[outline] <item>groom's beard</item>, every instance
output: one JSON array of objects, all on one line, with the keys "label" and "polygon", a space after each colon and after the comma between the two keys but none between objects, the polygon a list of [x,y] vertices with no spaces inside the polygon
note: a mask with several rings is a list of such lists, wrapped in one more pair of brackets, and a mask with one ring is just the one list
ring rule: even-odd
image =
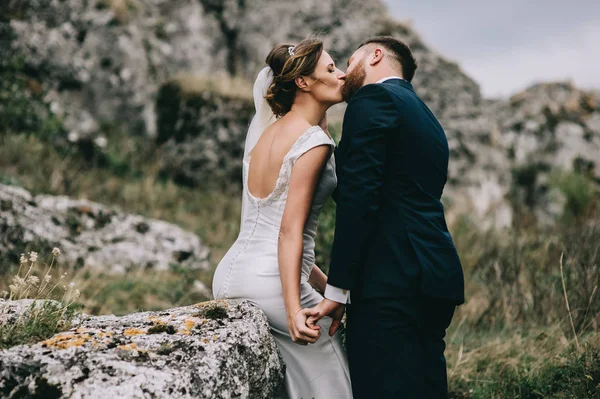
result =
[{"label": "groom's beard", "polygon": [[348,102],[351,98],[364,84],[366,78],[366,74],[365,69],[363,64],[361,63],[352,74],[346,75],[344,84],[342,87],[342,96],[344,101]]}]

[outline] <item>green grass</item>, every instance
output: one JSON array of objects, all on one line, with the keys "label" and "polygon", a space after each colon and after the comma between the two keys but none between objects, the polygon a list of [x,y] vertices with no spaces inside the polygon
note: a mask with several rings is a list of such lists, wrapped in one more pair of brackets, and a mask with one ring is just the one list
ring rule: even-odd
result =
[{"label": "green grass", "polygon": [[57,260],[60,256],[60,250],[55,247],[52,251],[52,259],[49,264],[39,260],[38,252],[31,252],[21,255],[20,263],[12,278],[7,275],[0,280],[7,288],[2,291],[1,298],[8,300],[25,300],[32,299],[30,305],[23,301],[19,304],[22,308],[19,313],[5,315],[5,320],[0,325],[0,349],[22,344],[32,344],[48,338],[57,333],[70,328],[72,320],[82,306],[77,301],[81,293],[73,282],[67,283],[67,273],[57,274]]},{"label": "green grass", "polygon": [[574,344],[568,341],[558,327],[543,330],[486,332],[488,333],[467,332],[449,344],[447,352],[450,398],[497,399],[511,398],[528,399],[557,398],[600,398],[600,341],[597,334],[590,334],[584,337],[581,349],[577,350]]},{"label": "green grass", "polygon": [[73,304],[66,304],[59,302],[35,302],[25,314],[21,316],[13,323],[8,323],[0,325],[0,349],[5,349],[14,346],[24,344],[33,344],[49,338],[59,332],[67,330],[71,327],[71,323],[80,306]]},{"label": "green grass", "polygon": [[199,272],[174,269],[170,271],[158,272],[151,272],[144,270],[119,276],[99,274],[85,271],[76,275],[75,280],[83,293],[82,302],[87,312],[94,314],[111,314],[122,315],[138,311],[147,311],[162,310],[173,307],[182,306],[209,300],[205,293],[195,290],[195,281],[201,281],[208,285],[212,277],[212,272]]},{"label": "green grass", "polygon": [[550,180],[551,186],[557,188],[563,195],[565,199],[564,209],[564,213],[563,217],[567,223],[580,220],[589,216],[590,211],[595,210],[598,198],[596,191],[596,185],[590,177],[580,172],[573,172],[569,173],[554,173]]}]

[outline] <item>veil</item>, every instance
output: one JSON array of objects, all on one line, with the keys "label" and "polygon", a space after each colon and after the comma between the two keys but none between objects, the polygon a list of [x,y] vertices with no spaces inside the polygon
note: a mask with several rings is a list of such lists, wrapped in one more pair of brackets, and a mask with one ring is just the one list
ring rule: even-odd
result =
[{"label": "veil", "polygon": [[251,150],[252,150],[267,127],[271,125],[276,120],[275,116],[265,98],[267,91],[273,80],[273,72],[269,65],[260,71],[254,84],[253,91],[253,95],[256,113],[251,122],[246,137],[244,153],[244,159]]},{"label": "veil", "polygon": [[[244,160],[257,143],[263,132],[277,119],[270,107],[265,98],[267,91],[273,80],[273,70],[268,66],[260,71],[254,84],[253,91],[254,104],[256,112],[249,126],[245,142],[244,153]],[[241,226],[245,218],[248,207],[248,198],[245,192],[242,196]]]}]

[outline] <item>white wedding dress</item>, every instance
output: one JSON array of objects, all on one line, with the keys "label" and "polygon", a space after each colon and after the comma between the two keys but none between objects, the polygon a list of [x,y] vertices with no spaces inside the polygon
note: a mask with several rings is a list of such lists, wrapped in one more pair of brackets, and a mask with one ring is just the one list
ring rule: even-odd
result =
[{"label": "white wedding dress", "polygon": [[[246,299],[264,311],[267,317],[275,340],[286,365],[285,390],[281,397],[293,399],[306,399],[319,398],[323,399],[340,398],[347,399],[352,397],[350,379],[346,355],[342,347],[339,332],[330,338],[328,332],[331,320],[328,316],[320,321],[321,335],[317,343],[303,346],[294,343],[289,335],[278,264],[278,234],[287,199],[291,173],[295,162],[300,156],[316,146],[328,145],[334,148],[334,142],[319,126],[313,126],[300,136],[284,158],[274,189],[267,197],[260,199],[253,196],[248,190],[249,152],[245,155],[243,163],[243,183],[244,206],[240,235],[216,268],[213,283],[213,292],[216,299]],[[301,270],[301,304],[303,308],[314,307],[324,298],[307,283],[315,258],[314,251],[318,217],[323,206],[337,184],[334,155],[328,161],[317,187],[312,206],[303,234],[303,254]]]}]

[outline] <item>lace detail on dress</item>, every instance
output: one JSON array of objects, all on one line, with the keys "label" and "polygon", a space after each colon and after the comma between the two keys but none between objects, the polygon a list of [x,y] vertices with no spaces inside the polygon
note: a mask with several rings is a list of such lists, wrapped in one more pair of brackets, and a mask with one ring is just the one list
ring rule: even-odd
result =
[{"label": "lace detail on dress", "polygon": [[[290,171],[293,165],[292,158],[310,137],[317,131],[322,131],[321,126],[312,126],[301,135],[287,153],[284,158],[273,190],[267,197],[261,198],[254,197],[250,192],[248,187],[249,165],[251,156],[250,152],[243,161],[244,187],[245,195],[247,195],[250,200],[258,206],[267,206],[277,201],[283,193],[285,193],[289,186]],[[332,145],[334,144],[333,140],[328,137]],[[327,136],[324,131],[322,132]]]}]

